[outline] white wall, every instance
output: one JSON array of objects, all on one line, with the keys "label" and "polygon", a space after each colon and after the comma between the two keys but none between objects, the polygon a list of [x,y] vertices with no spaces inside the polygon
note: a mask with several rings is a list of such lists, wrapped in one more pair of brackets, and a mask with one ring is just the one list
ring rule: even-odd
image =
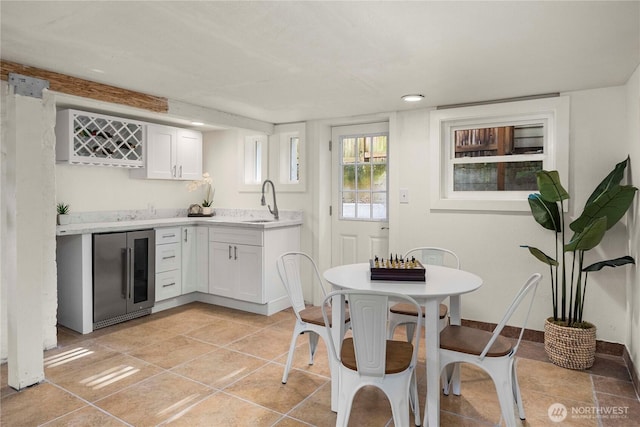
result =
[{"label": "white wall", "polygon": [[[640,196],[636,195],[629,217],[629,232],[630,236],[629,245],[630,255],[635,259],[637,264],[628,269],[627,291],[628,295],[626,308],[627,312],[626,323],[629,327],[626,336],[627,347],[636,369],[636,376],[640,377],[640,250]],[[626,86],[627,113],[626,117],[628,125],[627,146],[631,160],[630,165],[630,171],[631,181],[636,187],[640,187],[640,67],[638,67],[630,79]]]},{"label": "white wall", "polygon": [[[409,248],[426,244],[450,248],[459,254],[463,268],[479,274],[484,280],[484,287],[463,299],[463,318],[497,323],[517,289],[530,274],[538,271],[546,276],[539,290],[528,327],[543,331],[545,318],[551,315],[551,297],[547,268],[519,246],[525,243],[552,251],[552,238],[540,228],[529,213],[452,211],[431,211],[429,205],[430,178],[429,163],[429,111],[425,110],[397,113],[395,134],[389,138],[393,149],[390,165],[400,171],[397,182],[391,182],[392,191],[408,187],[411,203],[397,206],[398,216],[391,219],[391,252],[403,252]],[[579,212],[595,186],[616,164],[627,156],[625,108],[625,94],[623,86],[602,89],[569,93],[571,98],[570,181],[568,189]],[[606,271],[601,277],[591,276],[585,307],[586,318],[598,326],[598,339],[620,343],[626,342],[627,330],[625,325],[626,295],[624,269]],[[588,254],[587,262],[620,256],[627,254],[626,229],[620,225],[610,231],[600,247]]]}]

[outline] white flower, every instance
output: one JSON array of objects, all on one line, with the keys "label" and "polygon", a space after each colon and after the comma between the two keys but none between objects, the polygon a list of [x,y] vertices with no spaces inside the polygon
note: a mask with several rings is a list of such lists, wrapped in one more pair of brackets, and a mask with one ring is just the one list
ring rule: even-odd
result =
[{"label": "white flower", "polygon": [[196,190],[200,187],[204,186],[206,189],[205,197],[203,201],[203,206],[211,206],[213,200],[213,196],[215,193],[214,189],[212,195],[212,179],[209,173],[205,172],[201,180],[194,181],[190,181],[187,185],[187,189],[190,193]]}]

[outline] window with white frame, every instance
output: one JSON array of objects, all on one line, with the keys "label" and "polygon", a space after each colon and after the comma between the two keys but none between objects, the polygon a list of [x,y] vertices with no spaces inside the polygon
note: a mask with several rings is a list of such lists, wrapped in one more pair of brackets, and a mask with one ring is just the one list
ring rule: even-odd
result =
[{"label": "window with white frame", "polygon": [[563,181],[567,183],[568,153],[569,102],[568,97],[550,98],[431,111],[430,123],[431,127],[430,138],[432,159],[431,166],[432,177],[431,200],[433,209],[499,210],[507,211],[528,210],[527,195],[537,190],[536,173],[540,170],[558,170]]},{"label": "window with white frame", "polygon": [[289,123],[291,124],[276,125],[274,129],[275,131],[273,138],[279,149],[277,154],[278,158],[273,160],[278,162],[278,191],[291,192],[305,192],[305,134],[306,130],[305,123]]}]

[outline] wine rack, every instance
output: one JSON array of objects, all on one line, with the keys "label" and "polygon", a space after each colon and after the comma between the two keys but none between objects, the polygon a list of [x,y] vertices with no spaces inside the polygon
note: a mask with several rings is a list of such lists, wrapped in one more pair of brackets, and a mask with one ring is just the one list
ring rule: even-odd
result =
[{"label": "wine rack", "polygon": [[56,146],[57,160],[73,164],[96,165],[136,168],[144,168],[145,123],[121,118],[69,109],[57,112],[56,134],[57,140]]}]

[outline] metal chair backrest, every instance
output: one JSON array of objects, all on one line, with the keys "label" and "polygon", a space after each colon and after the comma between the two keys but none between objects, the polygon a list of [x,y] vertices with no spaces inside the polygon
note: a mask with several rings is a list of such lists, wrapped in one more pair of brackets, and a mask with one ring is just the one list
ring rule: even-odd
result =
[{"label": "metal chair backrest", "polygon": [[530,298],[529,303],[525,317],[522,323],[520,333],[516,344],[513,348],[512,354],[516,353],[521,341],[529,317],[537,287],[542,277],[540,273],[535,273],[531,275],[520,289],[509,306],[500,322],[493,331],[493,335],[489,342],[488,342],[480,356],[480,359],[484,359],[487,353],[490,349],[513,314],[528,294]]},{"label": "metal chair backrest", "polygon": [[283,253],[276,262],[278,273],[285,288],[296,316],[300,320],[299,312],[305,308],[305,304],[302,284],[303,282],[301,272],[302,264],[305,262],[312,267],[313,282],[317,282],[325,298],[327,293],[315,262],[307,253],[294,251]]},{"label": "metal chair backrest", "polygon": [[447,249],[436,247],[418,247],[408,250],[404,256],[405,259],[411,258],[412,256],[419,260],[424,265],[436,265],[447,266],[459,269],[460,265],[459,257],[452,251]]},{"label": "metal chair backrest", "polygon": [[[361,376],[381,377],[385,376],[386,358],[387,322],[389,313],[388,306],[390,300],[412,304],[419,314],[417,321],[417,330],[422,326],[422,310],[418,303],[411,297],[400,294],[384,292],[345,290],[329,293],[325,299],[325,303],[335,296],[342,295],[348,299],[357,368]],[[411,366],[415,366],[420,342],[419,333],[414,344]],[[330,350],[335,359],[340,360],[340,353],[335,347],[332,340],[330,343]],[[327,304],[323,304],[323,313],[325,325],[328,325]],[[328,326],[328,332],[331,333]]]}]

